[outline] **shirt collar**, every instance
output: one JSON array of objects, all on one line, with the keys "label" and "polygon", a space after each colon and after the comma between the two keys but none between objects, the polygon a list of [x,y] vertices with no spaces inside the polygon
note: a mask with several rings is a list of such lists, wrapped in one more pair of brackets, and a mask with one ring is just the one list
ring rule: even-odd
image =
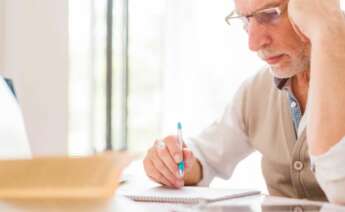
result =
[{"label": "shirt collar", "polygon": [[291,81],[290,79],[292,78],[282,78],[284,79],[274,77],[274,80],[273,78],[275,86],[280,90],[288,90],[288,92],[291,88]]}]

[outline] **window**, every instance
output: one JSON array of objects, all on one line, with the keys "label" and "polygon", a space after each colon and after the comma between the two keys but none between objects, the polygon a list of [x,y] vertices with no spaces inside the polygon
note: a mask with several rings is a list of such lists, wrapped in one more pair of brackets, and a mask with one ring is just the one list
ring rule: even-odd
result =
[{"label": "window", "polygon": [[[263,65],[253,53],[249,52],[247,45],[247,37],[241,28],[230,28],[224,23],[224,18],[234,6],[228,1],[217,2],[213,1],[151,0],[143,2],[139,0],[131,0],[128,5],[129,17],[128,29],[129,37],[129,74],[128,147],[133,150],[144,151],[150,146],[156,138],[169,134],[175,133],[176,123],[180,120],[184,126],[184,132],[186,136],[196,134],[206,127],[222,113],[226,105],[243,80],[254,73]],[[265,191],[265,188],[260,168],[260,155],[255,153],[239,165],[231,181],[215,180],[212,186],[247,187],[255,187]]]},{"label": "window", "polygon": [[69,3],[69,23],[70,45],[70,76],[69,115],[70,119],[69,124],[69,153],[73,155],[89,154],[90,153],[103,150],[105,146],[104,139],[105,141],[105,60],[106,32],[106,25],[105,21],[106,13],[106,0],[71,0]]},{"label": "window", "polygon": [[[118,149],[124,142],[128,149],[137,152],[145,152],[155,139],[170,134],[175,134],[177,121],[182,121],[185,136],[193,136],[206,127],[221,114],[242,82],[264,65],[255,54],[249,51],[247,44],[247,34],[238,26],[228,27],[223,18],[234,8],[233,1],[179,0],[149,0],[145,1],[135,0],[114,0],[113,18],[114,22],[113,49],[113,146]],[[75,9],[71,23],[71,30],[80,34],[71,38],[71,46],[76,48],[70,54],[78,59],[72,61],[73,71],[71,82],[71,95],[83,96],[73,103],[73,96],[71,100],[72,107],[71,124],[71,147],[76,151],[100,151],[104,149],[105,133],[105,79],[106,18],[107,0],[89,0],[89,7],[80,0],[73,0]],[[243,187],[253,187],[266,191],[260,168],[261,155],[255,153],[240,163],[230,181],[215,180],[212,186]],[[123,67],[127,67],[128,84],[124,85]],[[126,115],[126,127],[121,120]],[[126,135],[121,134],[124,128],[128,129]],[[123,114],[123,105],[126,105],[127,111]],[[345,3],[341,2],[344,9]],[[79,13],[80,19],[76,19]]]}]

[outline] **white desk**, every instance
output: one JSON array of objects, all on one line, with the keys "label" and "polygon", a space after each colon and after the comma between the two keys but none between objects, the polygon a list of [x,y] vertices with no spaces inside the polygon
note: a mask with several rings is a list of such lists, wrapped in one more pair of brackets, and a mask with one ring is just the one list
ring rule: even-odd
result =
[{"label": "white desk", "polygon": [[[212,203],[207,205],[189,205],[177,204],[159,203],[137,202],[131,200],[120,194],[129,189],[137,189],[141,187],[145,187],[154,186],[154,184],[146,179],[145,178],[140,170],[134,169],[136,175],[128,177],[128,182],[120,185],[116,193],[111,199],[105,200],[84,200],[80,199],[70,200],[59,200],[55,199],[49,200],[0,200],[0,211],[12,211],[16,212],[23,211],[62,211],[67,212],[71,211],[75,212],[84,211],[95,211],[99,212],[106,211],[132,212],[144,211],[148,211],[152,212],[157,211],[161,212],[176,211],[234,211],[239,212],[260,211],[293,211],[297,212],[308,211],[320,211],[324,212],[333,211],[345,211],[345,207],[324,203],[276,197],[262,195],[258,195],[235,199]],[[282,210],[276,207],[280,205],[289,205],[289,207],[284,210]],[[322,206],[322,210],[312,210],[316,206]]]},{"label": "white desk", "polygon": [[[270,196],[264,194],[251,196],[216,202],[205,205],[188,205],[180,204],[160,203],[138,202],[133,201],[120,194],[127,190],[134,190],[145,186],[144,184],[134,181],[134,182],[123,185],[118,190],[117,198],[119,206],[138,211],[186,211],[217,211],[215,212],[224,211],[248,212],[265,211],[269,212],[272,211],[292,211],[296,212],[309,211],[320,211],[324,212],[333,211],[345,211],[345,206],[334,205],[328,203],[305,200],[294,199]],[[149,181],[146,186],[154,186]],[[284,205],[284,209],[280,208]]]},{"label": "white desk", "polygon": [[[334,205],[298,200],[260,195],[253,196],[242,198],[213,203],[205,206],[161,203],[155,203],[135,202],[120,195],[116,195],[111,199],[103,201],[87,200],[25,200],[0,201],[0,211],[12,211],[16,212],[29,211],[49,211],[79,212],[83,211],[90,212],[100,212],[104,211],[121,212],[137,212],[141,211],[148,212],[161,212],[184,211],[188,212],[201,211],[206,212],[213,211],[218,212],[223,211],[248,212],[263,211],[267,212],[276,211],[291,211],[295,212],[310,211],[320,211],[324,212],[333,211],[345,211],[345,207],[342,207]],[[289,206],[283,210],[277,207],[281,205]],[[322,210],[312,208],[319,205],[323,206]]]}]

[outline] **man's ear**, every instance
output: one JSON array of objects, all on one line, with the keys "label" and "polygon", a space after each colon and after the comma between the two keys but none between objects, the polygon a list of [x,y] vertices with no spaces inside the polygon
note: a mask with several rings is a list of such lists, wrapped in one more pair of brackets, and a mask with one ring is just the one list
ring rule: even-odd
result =
[{"label": "man's ear", "polygon": [[288,11],[288,16],[290,24],[292,25],[293,29],[303,43],[310,43],[310,39],[305,35],[293,21],[290,17],[289,13]]},{"label": "man's ear", "polygon": [[310,43],[310,39],[300,30],[296,24],[294,24],[294,22],[289,18],[291,24],[294,30],[303,43]]}]

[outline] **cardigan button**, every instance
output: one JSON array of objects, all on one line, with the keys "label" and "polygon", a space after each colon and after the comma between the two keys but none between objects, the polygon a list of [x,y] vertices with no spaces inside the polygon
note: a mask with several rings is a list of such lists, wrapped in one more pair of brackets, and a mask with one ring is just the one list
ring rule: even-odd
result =
[{"label": "cardigan button", "polygon": [[293,212],[304,212],[303,208],[298,206],[293,208]]},{"label": "cardigan button", "polygon": [[300,171],[304,168],[304,164],[300,161],[295,161],[293,165],[293,166],[296,171]]},{"label": "cardigan button", "polygon": [[294,101],[292,101],[290,105],[292,107],[290,108],[295,108],[297,105],[298,104]]}]

